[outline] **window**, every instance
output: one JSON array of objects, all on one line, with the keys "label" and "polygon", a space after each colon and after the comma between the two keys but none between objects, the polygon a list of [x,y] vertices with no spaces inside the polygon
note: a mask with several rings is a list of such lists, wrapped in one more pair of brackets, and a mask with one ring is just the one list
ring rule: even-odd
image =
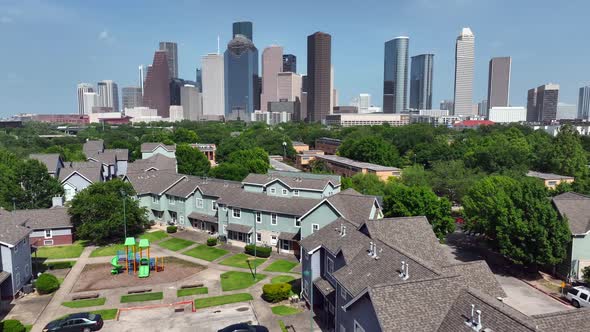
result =
[{"label": "window", "polygon": [[291,246],[290,245],[291,241],[285,240],[281,240],[281,248],[284,250],[291,250]]},{"label": "window", "polygon": [[52,230],[50,229],[46,229],[45,232],[45,236],[43,237],[47,238],[45,239],[52,238]]},{"label": "window", "polygon": [[365,332],[365,330],[355,319],[354,324],[354,328],[353,332]]},{"label": "window", "polygon": [[196,207],[202,209],[203,207],[203,199],[201,198],[197,198],[196,201]]},{"label": "window", "polygon": [[234,208],[233,211],[233,217],[235,218],[239,218],[237,219],[241,218],[241,210],[236,208]]},{"label": "window", "polygon": [[270,192],[271,194],[275,194],[276,193],[276,189],[274,188],[270,188]]},{"label": "window", "polygon": [[277,236],[275,235],[271,235],[271,245],[276,245],[277,243]]},{"label": "window", "polygon": [[573,288],[569,290],[568,289],[568,293],[572,294],[574,296],[578,295],[579,291],[579,290]]},{"label": "window", "polygon": [[261,219],[261,212],[255,212],[255,215],[256,223],[260,223],[262,222]]},{"label": "window", "polygon": [[301,221],[296,217],[294,217],[294,226],[297,227],[301,227]]},{"label": "window", "polygon": [[580,296],[581,299],[585,301],[588,301],[588,294],[584,293],[581,293]]},{"label": "window", "polygon": [[319,224],[312,224],[312,233],[313,233],[319,230]]},{"label": "window", "polygon": [[287,189],[282,189],[282,195],[287,195],[288,193]]},{"label": "window", "polygon": [[334,270],[334,264],[333,260],[328,257],[326,257],[327,261],[327,273],[331,276],[333,274]]},{"label": "window", "polygon": [[261,242],[262,240],[262,234],[258,232],[256,234],[256,240],[257,242]]},{"label": "window", "polygon": [[347,297],[347,293],[344,287],[342,286],[340,286],[341,294],[341,296],[345,301]]},{"label": "window", "polygon": [[218,206],[216,201],[212,201],[212,205],[211,206],[213,211],[217,211],[218,210]]},{"label": "window", "polygon": [[44,245],[46,246],[50,246],[54,244],[54,241],[52,240],[44,240]]},{"label": "window", "polygon": [[293,196],[299,196],[299,190],[297,189],[296,188],[293,192]]},{"label": "window", "polygon": [[557,185],[557,181],[548,181],[548,186],[551,186],[552,187]]},{"label": "window", "polygon": [[159,201],[159,199],[157,195],[152,195],[152,203],[158,203]]},{"label": "window", "polygon": [[271,225],[277,225],[277,214],[273,214],[275,213],[271,214]]}]

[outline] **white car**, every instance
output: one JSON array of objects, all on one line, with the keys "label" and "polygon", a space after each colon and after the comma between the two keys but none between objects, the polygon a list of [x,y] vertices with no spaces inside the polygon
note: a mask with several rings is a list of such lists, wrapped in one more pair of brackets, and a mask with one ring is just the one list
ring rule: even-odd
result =
[{"label": "white car", "polygon": [[583,307],[590,307],[590,289],[586,287],[578,286],[579,287],[574,287],[568,291],[566,297],[572,304],[574,306],[578,308]]}]

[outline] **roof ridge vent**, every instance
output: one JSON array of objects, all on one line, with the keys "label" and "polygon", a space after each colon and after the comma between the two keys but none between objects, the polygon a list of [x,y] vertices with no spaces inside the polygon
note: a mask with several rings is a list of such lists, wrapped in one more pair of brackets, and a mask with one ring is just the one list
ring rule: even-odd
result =
[{"label": "roof ridge vent", "polygon": [[471,317],[464,323],[468,326],[475,331],[478,332],[482,330],[481,317],[481,315],[482,311],[478,309],[479,310],[475,310],[475,304],[471,304]]}]

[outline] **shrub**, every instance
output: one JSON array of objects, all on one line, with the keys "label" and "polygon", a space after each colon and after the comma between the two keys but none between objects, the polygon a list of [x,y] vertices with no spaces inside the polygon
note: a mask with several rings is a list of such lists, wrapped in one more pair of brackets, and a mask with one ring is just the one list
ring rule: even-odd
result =
[{"label": "shrub", "polygon": [[263,298],[268,301],[275,303],[284,300],[288,299],[291,289],[291,285],[287,283],[276,283],[274,284],[265,284],[263,287]]},{"label": "shrub", "polygon": [[207,245],[209,246],[213,246],[217,245],[217,238],[208,238],[207,241]]},{"label": "shrub", "polygon": [[590,285],[590,266],[587,266],[582,269],[583,279],[586,284]]},{"label": "shrub", "polygon": [[48,294],[53,292],[60,288],[59,280],[53,275],[48,273],[44,273],[39,276],[39,277],[36,282],[35,286],[39,294]]},{"label": "shrub", "polygon": [[177,231],[177,226],[173,226],[173,225],[171,226],[167,226],[166,230],[168,234],[169,233],[176,233]]},{"label": "shrub", "polygon": [[18,320],[6,320],[1,322],[0,323],[0,332],[25,332],[26,330],[25,326]]},{"label": "shrub", "polygon": [[[266,258],[270,257],[272,251],[272,247],[264,247],[256,246],[256,255],[255,256],[259,257]],[[254,248],[255,246],[252,244],[246,245],[245,250],[246,254],[254,256]]]}]

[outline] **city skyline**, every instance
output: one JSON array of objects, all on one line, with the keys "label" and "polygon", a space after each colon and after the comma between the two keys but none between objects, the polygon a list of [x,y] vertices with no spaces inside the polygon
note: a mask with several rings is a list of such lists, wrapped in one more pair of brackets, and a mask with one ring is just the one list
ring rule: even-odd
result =
[{"label": "city skyline", "polygon": [[[281,25],[263,5],[257,6],[210,4],[193,4],[175,3],[174,10],[182,14],[170,28],[148,34],[120,23],[122,16],[132,20],[127,24],[136,23],[156,16],[173,17],[169,9],[159,12],[122,6],[115,16],[104,20],[103,5],[93,5],[93,11],[85,10],[81,4],[46,3],[42,6],[55,15],[51,19],[33,15],[36,8],[25,1],[6,5],[22,10],[20,14],[11,14],[0,7],[0,15],[10,15],[10,22],[2,25],[3,30],[9,32],[0,37],[6,43],[18,46],[26,53],[37,54],[41,51],[52,66],[40,66],[28,56],[19,58],[7,53],[7,63],[13,64],[3,70],[9,79],[0,82],[3,93],[1,116],[10,115],[17,106],[22,109],[22,90],[33,77],[41,79],[41,84],[52,86],[44,92],[46,105],[33,100],[24,109],[40,109],[48,113],[76,113],[77,102],[72,90],[79,82],[96,82],[107,79],[113,80],[121,86],[137,86],[137,65],[151,63],[151,58],[160,41],[168,40],[178,43],[179,77],[191,80],[202,56],[215,51],[219,34],[222,46],[230,40],[231,34],[227,27],[239,19],[251,21],[255,24],[257,33],[256,44],[261,49],[274,43],[284,47],[286,53],[297,55],[301,74],[306,74],[306,36],[315,31],[324,31],[333,35],[333,61],[335,72],[335,84],[343,101],[364,92],[373,95],[376,106],[381,104],[382,78],[382,44],[396,35],[407,35],[413,40],[409,54],[434,53],[437,59],[434,75],[433,99],[435,104],[444,99],[452,99],[454,38],[463,26],[470,26],[478,37],[474,87],[474,99],[487,94],[487,66],[491,57],[507,55],[513,58],[513,70],[510,93],[512,105],[526,105],[526,89],[547,82],[560,83],[560,101],[576,105],[579,88],[588,84],[588,64],[583,60],[587,55],[587,45],[564,45],[542,53],[540,36],[528,36],[524,43],[520,37],[500,33],[492,19],[487,17],[494,13],[504,13],[507,5],[511,16],[550,13],[547,9],[508,3],[479,4],[469,1],[420,1],[416,3],[385,4],[374,15],[377,20],[387,8],[396,7],[403,15],[419,9],[430,24],[413,23],[409,18],[401,17],[395,23],[373,28],[368,22],[348,27],[332,20],[320,21],[312,18],[313,25],[289,24],[299,21],[294,17],[281,17]],[[572,38],[582,33],[573,28],[574,19],[552,23],[544,37],[555,38],[565,29],[573,32]],[[577,15],[590,5],[574,1],[551,11],[555,15]],[[64,41],[56,41],[52,47],[45,41],[27,46],[21,41],[29,40],[39,33],[35,39],[50,39],[49,34],[62,34]],[[197,24],[185,22],[188,15],[194,7],[203,9]],[[515,22],[507,22],[506,29],[518,30],[531,25],[531,21]],[[238,18],[229,15],[210,17],[206,14],[216,12],[240,12]],[[55,52],[71,46],[71,39],[80,43],[74,52]],[[355,10],[344,4],[342,19],[353,16]],[[88,28],[81,32],[73,27],[82,22],[88,23]],[[437,27],[437,38],[431,37],[432,25]],[[552,63],[541,70],[535,68],[544,63]],[[348,48],[349,41],[358,45],[353,49]],[[326,9],[328,4],[319,4],[320,9]],[[200,31],[196,38],[193,32],[195,28]],[[567,56],[569,61],[558,61]]]}]

